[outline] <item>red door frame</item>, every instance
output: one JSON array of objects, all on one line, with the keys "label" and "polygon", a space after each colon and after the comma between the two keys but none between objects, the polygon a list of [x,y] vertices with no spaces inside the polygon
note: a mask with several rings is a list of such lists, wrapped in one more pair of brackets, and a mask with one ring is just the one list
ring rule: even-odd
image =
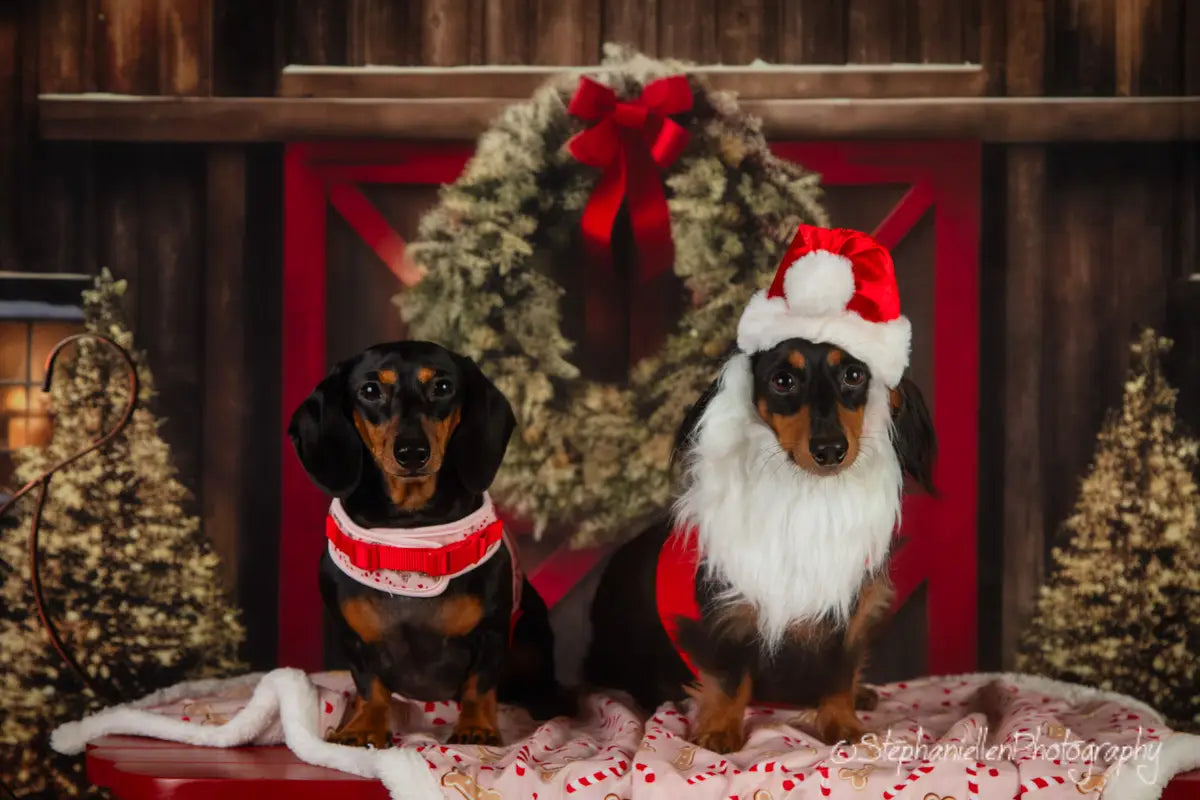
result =
[{"label": "red door frame", "polygon": [[[891,564],[898,608],[922,583],[927,584],[928,668],[934,674],[964,672],[975,668],[977,647],[976,546],[979,343],[979,142],[892,142],[808,143],[773,143],[775,153],[819,172],[827,185],[907,184],[911,187],[873,232],[885,246],[894,247],[932,207],[935,235],[934,296],[934,419],[941,445],[935,478],[942,496],[936,501],[921,495],[905,499],[903,543]],[[418,279],[403,259],[404,242],[355,185],[359,183],[443,184],[456,180],[472,153],[471,143],[331,142],[289,144],[285,151],[282,367],[282,424],[325,374],[325,288],[327,203],[337,210],[406,286]],[[314,571],[324,542],[322,520],[328,500],[309,482],[284,435],[282,439],[280,573],[293,579],[280,581],[278,662],[315,671],[322,667],[322,612]],[[565,552],[559,562],[570,574],[544,574],[545,588],[555,599],[596,564],[602,550]]]},{"label": "red door frame", "polygon": [[329,500],[311,483],[293,452],[285,430],[292,413],[326,374],[326,335],[325,304],[327,204],[332,204],[396,274],[402,285],[415,281],[403,262],[403,242],[354,184],[369,183],[443,184],[455,181],[472,154],[470,144],[348,143],[287,144],[284,159],[284,226],[281,403],[284,433],[282,437],[280,569],[277,662],[314,671],[323,667],[323,612],[314,573],[324,544],[323,521]]}]

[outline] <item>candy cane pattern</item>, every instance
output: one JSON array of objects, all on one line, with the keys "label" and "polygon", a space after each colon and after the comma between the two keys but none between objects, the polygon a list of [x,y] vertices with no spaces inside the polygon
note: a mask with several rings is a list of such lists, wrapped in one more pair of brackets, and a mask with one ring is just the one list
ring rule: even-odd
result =
[{"label": "candy cane pattern", "polygon": [[781,787],[784,792],[790,792],[795,788],[797,784],[805,780],[805,775],[801,772],[788,774],[791,776],[784,778],[781,782]]},{"label": "candy cane pattern", "polygon": [[1066,778],[1059,776],[1049,776],[1045,777],[1035,777],[1019,785],[1018,796],[1024,795],[1025,793],[1047,788],[1052,785],[1061,785],[1066,783]]},{"label": "candy cane pattern", "polygon": [[686,782],[690,785],[704,782],[708,779],[722,775],[731,774],[735,776],[741,774],[741,770],[734,768],[731,772],[729,762],[723,759],[713,765],[711,765],[702,772],[689,777]]},{"label": "candy cane pattern", "polygon": [[[782,786],[785,792],[793,789],[797,781],[792,776],[791,771],[785,766],[773,760],[769,760],[751,766],[747,771],[750,772],[756,772],[773,773],[777,771],[782,777]],[[802,774],[796,772],[796,777],[801,781],[805,778]]]},{"label": "candy cane pattern", "polygon": [[573,794],[581,788],[585,788],[599,783],[611,777],[620,777],[628,771],[628,763],[620,760],[616,765],[605,769],[598,770],[589,775],[567,781],[564,791],[568,794]]},{"label": "candy cane pattern", "polygon": [[647,783],[652,783],[656,780],[656,776],[653,770],[647,764],[638,762],[640,763],[635,763],[635,770],[641,772],[643,781]]},{"label": "candy cane pattern", "polygon": [[437,752],[444,756],[448,756],[457,764],[464,763],[464,759],[461,754],[454,750],[449,746],[432,744],[420,745],[415,748],[417,752],[424,754],[428,750],[432,750]]},{"label": "candy cane pattern", "polygon": [[817,766],[816,771],[820,776],[819,786],[820,794],[824,797],[830,796],[832,792],[832,788],[830,784],[830,770],[828,766]]},{"label": "candy cane pattern", "polygon": [[982,769],[986,766],[980,762],[974,762],[967,765],[966,769],[968,794],[967,795],[967,800],[978,800],[979,787],[978,778],[978,770]]},{"label": "candy cane pattern", "polygon": [[891,790],[885,791],[882,793],[883,800],[891,800],[907,787],[934,770],[933,766],[926,763],[912,770],[901,783],[894,785]]}]

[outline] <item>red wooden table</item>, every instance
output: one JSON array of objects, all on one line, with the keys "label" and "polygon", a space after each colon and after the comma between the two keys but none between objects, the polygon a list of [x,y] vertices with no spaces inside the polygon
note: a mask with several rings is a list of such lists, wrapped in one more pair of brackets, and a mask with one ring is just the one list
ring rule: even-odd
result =
[{"label": "red wooden table", "polygon": [[[197,747],[135,737],[113,736],[103,738],[88,747],[87,772],[91,782],[110,790],[118,800],[196,800],[211,798],[222,800],[262,800],[285,796],[290,800],[324,800],[332,796],[344,800],[389,800],[386,789],[377,781],[303,763],[284,747],[257,747],[226,749]],[[1200,770],[1176,777],[1166,788],[1160,800],[1200,800]]]},{"label": "red wooden table", "polygon": [[120,800],[196,800],[211,798],[223,800],[264,800],[285,796],[290,800],[324,800],[334,797],[344,800],[388,800],[388,792],[379,781],[304,763],[283,746],[221,749],[198,747],[136,737],[109,736],[89,745],[87,753],[87,775],[94,784],[108,789]]}]

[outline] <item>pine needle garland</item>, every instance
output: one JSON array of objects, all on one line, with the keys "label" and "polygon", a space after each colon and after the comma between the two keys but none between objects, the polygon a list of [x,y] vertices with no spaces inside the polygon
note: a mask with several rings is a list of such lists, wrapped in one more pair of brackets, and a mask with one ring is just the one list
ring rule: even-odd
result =
[{"label": "pine needle garland", "polygon": [[476,153],[460,179],[442,190],[439,204],[423,218],[409,254],[427,273],[419,285],[395,298],[414,337],[432,340],[477,359],[513,404],[519,423],[492,491],[510,511],[533,521],[539,534],[552,524],[573,527],[577,545],[611,540],[635,532],[638,522],[667,508],[671,492],[668,462],[674,434],[688,407],[708,385],[732,345],[738,316],[754,290],[767,285],[798,223],[828,224],[820,206],[817,176],[772,155],[755,120],[739,111],[731,95],[708,90],[681,62],[656,61],[613,46],[594,76],[624,98],[637,97],[647,82],[669,75],[687,74],[694,100],[693,110],[673,117],[691,133],[688,148],[663,174],[676,255],[674,270],[688,294],[680,321],[658,353],[634,365],[624,386],[585,380],[572,360],[575,344],[562,333],[564,289],[551,277],[556,265],[580,263],[579,222],[599,172],[574,160],[563,145],[586,125],[566,112],[578,78],[564,75],[538,90],[530,101],[511,106],[479,140]]},{"label": "pine needle garland", "polygon": [[[86,329],[111,338],[133,354],[141,383],[139,405],[129,425],[109,446],[54,474],[40,527],[42,574],[48,610],[67,646],[91,679],[126,701],[189,677],[228,674],[240,668],[237,653],[244,634],[238,615],[223,594],[217,574],[218,561],[194,516],[184,511],[190,495],[178,478],[158,421],[146,405],[153,396],[153,383],[143,354],[132,351],[132,335],[121,319],[120,302],[126,286],[105,271],[83,298]],[[52,727],[95,710],[102,704],[59,659],[33,612],[26,550],[32,496],[18,505],[18,525],[0,528],[0,779],[21,796],[89,796],[81,759],[60,757],[50,751],[47,740]],[[124,365],[101,343],[83,340],[73,358],[64,355],[56,369],[51,398],[55,418],[52,439],[45,449],[19,450],[17,476],[22,483],[37,477],[46,467],[79,450],[114,423],[128,395]]]},{"label": "pine needle garland", "polygon": [[1023,640],[1017,668],[1131,695],[1157,707],[1176,729],[1200,729],[1200,497],[1196,482],[1199,442],[1179,431],[1175,408],[1176,393],[1162,377],[1161,360],[1172,343],[1147,329],[1132,347],[1132,365],[1120,410],[1111,412],[1098,436],[1097,452],[1073,515],[1064,523],[1060,545],[1052,551],[1052,574],[1039,596],[1036,616]]}]

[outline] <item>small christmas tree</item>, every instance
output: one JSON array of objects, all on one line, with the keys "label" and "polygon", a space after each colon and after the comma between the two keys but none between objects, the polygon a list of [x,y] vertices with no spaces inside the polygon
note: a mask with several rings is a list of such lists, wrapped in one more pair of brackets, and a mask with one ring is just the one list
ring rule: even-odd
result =
[{"label": "small christmas tree", "polygon": [[[41,571],[48,611],[68,649],[95,684],[125,701],[181,679],[229,672],[239,667],[237,651],[245,632],[219,584],[216,557],[199,528],[199,520],[183,510],[190,494],[178,479],[156,419],[147,406],[154,390],[143,354],[132,351],[132,335],[121,319],[120,302],[126,286],[105,271],[82,297],[87,331],[110,337],[133,354],[140,380],[139,405],[127,428],[111,444],[59,472],[52,479],[40,529]],[[94,710],[106,700],[87,690],[52,647],[35,614],[29,580],[27,540],[33,495],[19,501],[19,525],[0,527],[0,780],[22,796],[73,796],[89,794],[80,759],[61,758],[49,750],[47,738],[54,726]],[[72,359],[65,354],[56,368],[51,396],[55,419],[52,440],[44,450],[25,450],[18,455],[18,478],[23,482],[36,478],[44,469],[82,448],[116,423],[128,396],[127,371],[117,354],[102,343],[84,339]]]},{"label": "small christmas tree", "polygon": [[1200,727],[1200,500],[1196,480],[1198,442],[1177,430],[1176,393],[1161,376],[1161,359],[1172,343],[1147,329],[1132,347],[1132,364],[1120,412],[1111,412],[1098,436],[1098,446],[1090,474],[1084,479],[1076,510],[1063,526],[1062,544],[1053,550],[1051,578],[1041,590],[1036,615],[1023,640],[1017,668],[1132,695],[1156,707],[1178,728]]}]

